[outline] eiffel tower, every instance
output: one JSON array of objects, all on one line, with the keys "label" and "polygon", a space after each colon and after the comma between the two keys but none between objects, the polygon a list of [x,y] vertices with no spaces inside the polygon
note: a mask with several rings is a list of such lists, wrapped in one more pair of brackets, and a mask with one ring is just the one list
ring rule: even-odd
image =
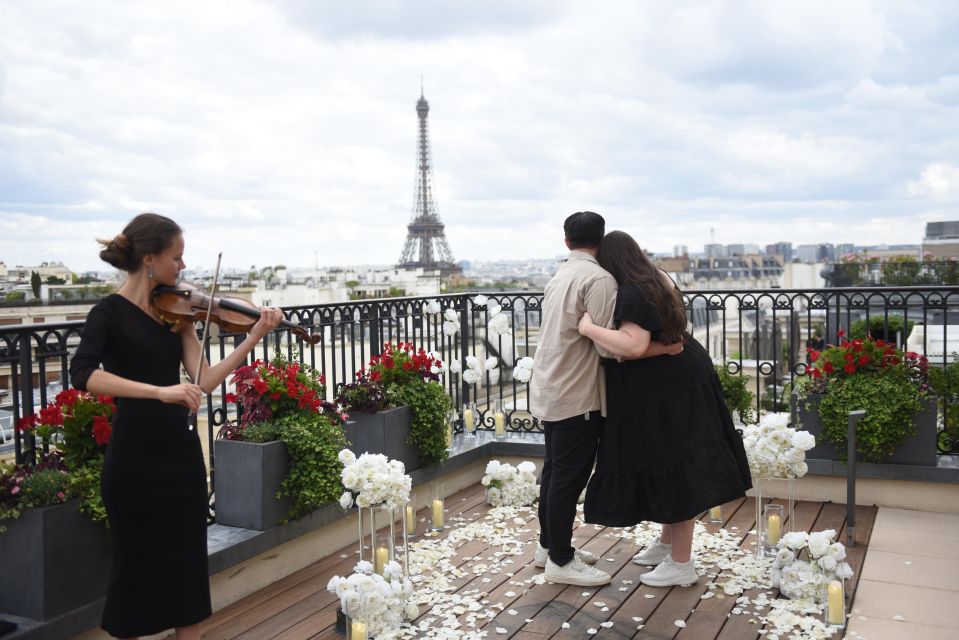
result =
[{"label": "eiffel tower", "polygon": [[429,141],[427,121],[429,106],[421,87],[421,95],[415,106],[419,121],[419,131],[417,153],[417,168],[414,201],[411,221],[408,225],[408,234],[397,268],[414,268],[421,267],[425,269],[440,270],[443,278],[463,271],[455,263],[453,255],[445,238],[444,225],[439,217],[433,195],[432,154]]}]

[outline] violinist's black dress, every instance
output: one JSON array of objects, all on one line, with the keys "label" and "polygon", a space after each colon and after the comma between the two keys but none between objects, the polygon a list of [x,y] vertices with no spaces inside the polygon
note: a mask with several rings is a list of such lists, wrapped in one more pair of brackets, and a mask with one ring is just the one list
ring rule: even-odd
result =
[{"label": "violinist's black dress", "polygon": [[[687,333],[682,354],[629,361],[604,360],[608,410],[598,449],[596,470],[588,485],[583,513],[587,522],[613,526],[631,526],[643,521],[671,523],[687,520],[710,508],[743,496],[752,483],[742,439],[734,427],[717,374],[705,349]],[[662,326],[657,308],[646,300],[639,286],[627,282],[618,288],[614,322],[631,321],[650,331],[655,341]]]},{"label": "violinist's black dress", "polygon": [[[149,400],[119,398],[103,470],[101,489],[110,522],[114,557],[102,628],[115,637],[150,635],[167,629],[195,624],[211,614],[207,554],[207,485],[205,467],[198,432],[188,430],[186,407]],[[83,390],[90,375],[101,363],[106,371],[128,379],[159,386],[168,386],[180,383],[181,338],[124,297],[114,294],[101,301],[91,310],[81,334],[81,343],[71,363],[72,383]]]}]

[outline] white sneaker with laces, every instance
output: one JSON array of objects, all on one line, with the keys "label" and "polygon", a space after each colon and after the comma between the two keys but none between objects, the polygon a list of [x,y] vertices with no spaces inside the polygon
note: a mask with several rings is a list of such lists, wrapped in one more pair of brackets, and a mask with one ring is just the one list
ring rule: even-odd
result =
[{"label": "white sneaker with laces", "polygon": [[[537,542],[537,547],[534,558],[534,566],[538,568],[544,568],[548,559],[548,549]],[[595,555],[588,551],[574,548],[575,557],[577,557],[583,562],[587,564],[592,564],[596,563],[597,559]]]},{"label": "white sneaker with laces", "polygon": [[652,570],[640,576],[640,580],[643,584],[656,587],[677,586],[688,586],[694,584],[699,578],[692,559],[685,563],[677,563],[668,555],[663,561]]},{"label": "white sneaker with laces", "polygon": [[633,556],[632,561],[638,565],[653,566],[657,565],[671,555],[671,544],[665,544],[659,541],[656,541],[638,553]]},{"label": "white sneaker with laces", "polygon": [[551,560],[547,559],[545,570],[546,580],[555,583],[567,584],[586,587],[601,586],[611,583],[611,575],[585,563],[574,555],[573,560],[562,566],[557,565]]}]

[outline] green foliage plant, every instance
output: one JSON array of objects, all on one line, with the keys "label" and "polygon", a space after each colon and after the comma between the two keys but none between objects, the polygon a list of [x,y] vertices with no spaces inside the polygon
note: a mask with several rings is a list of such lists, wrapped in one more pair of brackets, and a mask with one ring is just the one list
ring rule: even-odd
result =
[{"label": "green foliage plant", "polygon": [[953,444],[959,440],[959,354],[953,352],[951,361],[942,367],[930,367],[929,374],[931,387],[938,399],[940,415],[944,417],[943,429],[939,436],[939,451],[949,451],[953,448]]},{"label": "green foliage plant", "polygon": [[277,354],[270,362],[258,361],[235,370],[231,380],[236,386],[236,393],[228,394],[227,401],[243,403],[239,423],[227,423],[218,434],[221,438],[258,443],[282,441],[290,458],[288,472],[277,495],[292,497],[292,505],[288,513],[289,519],[296,519],[324,504],[336,500],[342,492],[338,454],[346,444],[342,427],[345,417],[333,403],[325,401],[325,379],[309,365],[289,361]]},{"label": "green foliage plant", "polygon": [[862,319],[853,322],[850,327],[850,337],[854,339],[864,339],[869,337],[887,342],[894,340],[899,333],[904,337],[908,336],[915,323],[911,320],[905,321],[901,315],[889,315],[888,318],[884,316],[870,316],[868,320]]},{"label": "green foliage plant", "polygon": [[368,410],[371,404],[378,404],[378,387],[382,387],[385,393],[386,407],[409,406],[412,415],[408,442],[417,448],[420,462],[425,466],[438,464],[447,458],[448,415],[452,408],[452,401],[438,380],[444,364],[421,348],[417,349],[410,343],[386,343],[382,353],[372,358],[367,368],[357,372],[357,382],[340,394],[340,401],[345,411]]},{"label": "green foliage plant", "polygon": [[797,385],[797,396],[811,410],[810,394],[821,394],[818,411],[823,424],[822,437],[834,445],[841,460],[846,461],[848,418],[849,411],[866,409],[866,417],[857,423],[857,453],[865,461],[879,461],[892,454],[897,446],[917,429],[911,419],[922,410],[921,399],[929,395],[929,367],[925,357],[911,352],[905,353],[882,340],[864,339],[846,340],[840,331],[841,343],[837,346],[829,346],[821,352],[810,349],[808,355],[812,364],[807,371],[808,376]]},{"label": "green foliage plant", "polygon": [[729,411],[738,414],[740,421],[744,424],[752,424],[757,422],[754,400],[754,396],[747,387],[748,379],[740,373],[734,374],[730,373],[724,365],[715,365],[715,369],[718,376]]}]

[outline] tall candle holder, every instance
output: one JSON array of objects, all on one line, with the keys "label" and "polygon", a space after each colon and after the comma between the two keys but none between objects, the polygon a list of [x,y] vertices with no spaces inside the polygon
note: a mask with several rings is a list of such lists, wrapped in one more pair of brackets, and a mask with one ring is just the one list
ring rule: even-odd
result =
[{"label": "tall candle holder", "polygon": [[822,587],[821,598],[824,604],[823,615],[823,620],[826,625],[838,629],[846,628],[846,596],[845,579],[833,578],[825,581]]},{"label": "tall candle holder", "polygon": [[469,402],[463,404],[462,414],[465,437],[470,438],[476,438],[476,421],[478,417],[478,412],[475,403]]},{"label": "tall candle holder", "polygon": [[769,503],[764,505],[762,521],[764,526],[763,537],[763,547],[766,552],[775,553],[778,544],[782,536],[783,528],[783,505]]},{"label": "tall candle holder", "polygon": [[443,483],[436,481],[431,485],[430,520],[430,529],[433,531],[439,531],[445,529],[445,496]]},{"label": "tall candle holder", "polygon": [[501,399],[496,399],[492,401],[492,408],[494,420],[494,438],[497,440],[501,440],[506,439],[506,415],[503,409],[503,404]]},{"label": "tall candle holder", "polygon": [[754,479],[755,501],[755,557],[760,558],[764,556],[764,550],[765,528],[762,515],[762,479]]},{"label": "tall candle holder", "polygon": [[416,498],[416,494],[411,492],[410,497],[404,508],[403,526],[405,534],[404,540],[416,537],[416,515],[417,509]]},{"label": "tall candle holder", "polygon": [[370,507],[370,537],[372,549],[371,558],[376,573],[383,575],[383,567],[395,558],[395,550],[394,543],[395,535],[393,510],[385,506]]},{"label": "tall candle holder", "polygon": [[790,478],[787,482],[788,486],[788,502],[787,506],[788,508],[785,532],[791,532],[795,531],[794,527],[795,517],[795,506],[796,502],[795,497],[795,484],[796,482],[794,478]]},{"label": "tall candle holder", "polygon": [[454,434],[455,424],[458,419],[458,413],[454,410],[450,410],[447,415],[447,422],[445,430],[445,438],[446,450],[448,454],[452,453],[453,449]]},{"label": "tall candle holder", "polygon": [[346,629],[347,631],[347,640],[368,640],[368,630],[366,624],[358,620],[348,617]]}]

